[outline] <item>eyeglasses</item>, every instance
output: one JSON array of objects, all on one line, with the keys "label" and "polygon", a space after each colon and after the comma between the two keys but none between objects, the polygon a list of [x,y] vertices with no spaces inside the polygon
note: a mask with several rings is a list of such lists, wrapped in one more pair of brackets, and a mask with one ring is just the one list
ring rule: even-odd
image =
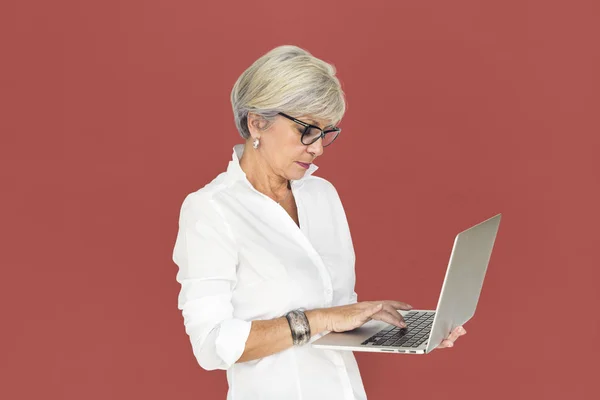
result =
[{"label": "eyeglasses", "polygon": [[301,140],[302,144],[307,145],[314,143],[321,138],[323,138],[322,143],[323,147],[329,146],[338,136],[342,129],[338,127],[333,128],[324,130],[316,126],[299,120],[283,113],[279,112],[278,114],[299,124],[305,127],[302,133]]}]

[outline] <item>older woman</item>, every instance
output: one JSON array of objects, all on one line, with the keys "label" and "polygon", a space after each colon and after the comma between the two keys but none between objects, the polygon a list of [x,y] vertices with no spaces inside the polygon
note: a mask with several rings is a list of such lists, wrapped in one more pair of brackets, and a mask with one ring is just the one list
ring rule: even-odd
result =
[{"label": "older woman", "polygon": [[[399,301],[386,300],[358,302],[355,287],[355,255],[346,216],[336,189],[330,182],[313,174],[318,169],[314,162],[339,136],[341,129],[336,126],[345,112],[344,95],[333,66],[294,46],[280,46],[256,60],[239,78],[232,89],[231,98],[236,126],[245,143],[235,146],[227,169],[204,187],[188,195],[182,204],[173,258],[179,269],[176,279],[181,285],[178,302],[197,362],[205,370],[226,369],[229,388],[227,399],[367,399],[353,352],[317,349],[308,344],[330,331],[342,332],[356,328],[373,319],[404,327],[404,322],[398,310],[408,310],[411,306]],[[457,330],[440,346],[449,347],[464,330]]]}]

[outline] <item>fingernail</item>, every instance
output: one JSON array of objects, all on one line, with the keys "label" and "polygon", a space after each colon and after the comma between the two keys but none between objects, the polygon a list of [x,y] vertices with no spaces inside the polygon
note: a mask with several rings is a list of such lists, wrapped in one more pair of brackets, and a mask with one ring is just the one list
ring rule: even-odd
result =
[{"label": "fingernail", "polygon": [[407,327],[406,323],[402,322],[400,322],[399,325],[401,328],[405,328]]},{"label": "fingernail", "polygon": [[413,308],[412,305],[407,304],[407,307],[412,308]]},{"label": "fingernail", "polygon": [[451,341],[448,345],[448,347],[453,347],[454,345],[453,341],[452,343]]}]

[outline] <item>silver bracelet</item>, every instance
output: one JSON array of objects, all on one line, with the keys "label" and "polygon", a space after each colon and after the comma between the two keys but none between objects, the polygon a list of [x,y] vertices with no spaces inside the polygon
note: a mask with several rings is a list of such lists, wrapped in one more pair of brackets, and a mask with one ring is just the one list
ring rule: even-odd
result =
[{"label": "silver bracelet", "polygon": [[285,315],[287,319],[292,333],[293,345],[303,345],[309,342],[311,335],[310,326],[307,318],[303,311],[299,310],[292,310]]}]

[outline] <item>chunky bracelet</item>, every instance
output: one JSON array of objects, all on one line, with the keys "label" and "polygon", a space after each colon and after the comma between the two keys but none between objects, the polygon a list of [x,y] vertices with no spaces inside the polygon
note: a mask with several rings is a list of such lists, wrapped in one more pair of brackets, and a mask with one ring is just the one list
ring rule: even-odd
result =
[{"label": "chunky bracelet", "polygon": [[287,319],[291,330],[293,342],[294,345],[303,345],[309,342],[311,335],[310,326],[307,318],[303,311],[299,310],[292,310],[285,315]]}]

